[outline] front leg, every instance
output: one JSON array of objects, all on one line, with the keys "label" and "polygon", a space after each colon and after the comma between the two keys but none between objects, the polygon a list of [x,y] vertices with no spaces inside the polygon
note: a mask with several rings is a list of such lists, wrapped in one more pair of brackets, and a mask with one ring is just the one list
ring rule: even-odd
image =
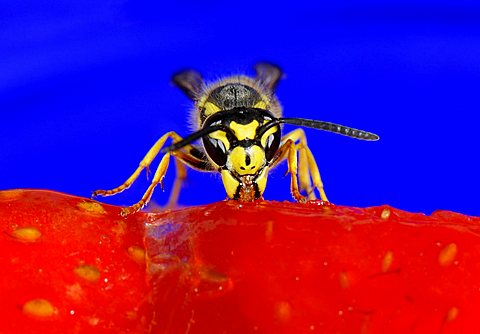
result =
[{"label": "front leg", "polygon": [[117,194],[129,188],[138,177],[143,170],[143,169],[147,168],[147,171],[152,162],[164,145],[167,139],[171,138],[174,140],[180,140],[182,139],[179,135],[172,131],[160,137],[154,145],[150,149],[141,161],[139,165],[132,175],[123,183],[119,186],[110,190],[97,190],[93,192],[92,197],[101,196],[109,196]]},{"label": "front leg", "polygon": [[288,168],[288,172],[291,176],[291,182],[290,187],[291,193],[295,200],[299,202],[306,202],[307,198],[301,195],[298,184],[298,176],[297,155],[297,151],[295,143],[292,139],[287,139],[279,148],[276,155],[272,161],[272,166],[276,165],[285,159],[287,160]]},{"label": "front leg", "polygon": [[146,205],[147,205],[150,200],[154,190],[157,185],[162,183],[169,165],[171,153],[169,152],[163,156],[159,165],[154,175],[154,177],[151,183],[142,197],[137,203],[131,206],[123,208],[121,211],[121,216],[125,217],[131,214],[139,211]]},{"label": "front leg", "polygon": [[[177,180],[170,198],[169,204],[173,206],[178,197],[182,182],[186,175],[185,164],[194,168],[206,171],[212,170],[210,166],[201,152],[192,145],[187,145],[181,150],[170,152],[164,155],[156,171],[153,179],[150,185],[140,201],[133,205],[122,210],[121,214],[124,216],[138,211],[148,203],[156,186],[162,182],[168,168],[170,158],[173,154],[179,160],[177,164]],[[158,139],[152,148],[148,152],[139,164],[139,165],[132,175],[123,183],[119,186],[110,190],[98,190],[93,193],[93,196],[107,196],[114,195],[128,189],[144,169],[149,167],[152,162],[159,153],[167,140],[171,138],[175,143],[183,139],[173,131],[167,133]]]},{"label": "front leg", "polygon": [[[317,189],[322,200],[328,202],[328,199],[325,193],[319,170],[314,157],[307,144],[306,137],[302,129],[297,129],[285,135],[282,139],[283,144],[280,147],[276,156],[272,162],[272,167],[276,165],[287,158],[289,172],[292,176],[291,186],[292,196],[298,201],[304,202],[306,198],[300,194],[301,190],[306,190],[309,199],[316,199],[314,190]],[[298,184],[298,179],[300,182],[300,188]],[[297,151],[298,153],[298,164],[297,161]],[[313,180],[313,187],[311,182]]]}]

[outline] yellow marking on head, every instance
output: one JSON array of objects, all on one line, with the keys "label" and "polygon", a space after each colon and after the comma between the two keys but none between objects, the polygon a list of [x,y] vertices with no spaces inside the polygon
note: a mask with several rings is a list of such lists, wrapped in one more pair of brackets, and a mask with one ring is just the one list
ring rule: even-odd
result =
[{"label": "yellow marking on head", "polygon": [[[233,177],[229,170],[222,170],[221,173],[222,179],[228,198],[234,198],[238,188],[240,185],[240,181]],[[265,167],[254,180],[258,187],[258,190],[261,196],[264,193],[266,186],[268,174],[268,167]]]},{"label": "yellow marking on head", "polygon": [[277,132],[278,130],[278,128],[276,127],[272,127],[263,134],[261,139],[261,143],[262,147],[266,147],[268,137],[273,134]]},{"label": "yellow marking on head", "polygon": [[258,121],[255,120],[250,123],[244,125],[240,124],[237,123],[233,121],[230,123],[230,127],[234,133],[238,140],[250,139],[254,139],[256,134],[256,131],[259,126],[260,125]]},{"label": "yellow marking on head", "polygon": [[253,106],[254,108],[265,109],[265,110],[269,108],[267,108],[267,103],[265,101],[261,100],[259,101]]},{"label": "yellow marking on head", "polygon": [[207,102],[203,105],[204,111],[205,116],[210,116],[210,115],[220,111],[221,110],[218,106],[211,102]]},{"label": "yellow marking on head", "polygon": [[223,170],[221,171],[222,181],[223,183],[228,196],[228,197],[233,198],[239,185],[239,181],[234,178],[228,170]]},{"label": "yellow marking on head", "polygon": [[246,148],[238,146],[233,149],[229,155],[227,163],[230,169],[232,169],[240,175],[247,175],[256,174],[260,168],[262,168],[265,164],[265,151],[260,147],[256,145]]},{"label": "yellow marking on head", "polygon": [[227,151],[230,147],[230,143],[228,140],[226,136],[226,132],[224,131],[219,130],[207,135],[212,138],[220,140],[224,145]]}]

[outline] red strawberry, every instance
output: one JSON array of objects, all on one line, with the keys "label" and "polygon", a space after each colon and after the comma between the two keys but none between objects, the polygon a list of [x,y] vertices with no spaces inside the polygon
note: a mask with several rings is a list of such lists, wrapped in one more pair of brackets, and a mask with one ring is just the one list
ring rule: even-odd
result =
[{"label": "red strawberry", "polygon": [[0,255],[0,307],[0,333],[142,333],[151,321],[152,310],[147,301],[149,292],[145,280],[145,270],[142,215],[131,217],[128,222],[118,216],[118,208],[99,204],[90,200],[52,192],[15,190],[0,192]]},{"label": "red strawberry", "polygon": [[440,211],[431,216],[403,212],[386,206],[364,209],[327,205],[317,202],[306,204],[265,202],[242,204],[231,201],[150,216],[146,234],[156,314],[154,329],[156,333],[428,333],[480,333],[480,325],[476,315],[480,307],[480,219]]},{"label": "red strawberry", "polygon": [[[438,212],[430,216],[403,212],[386,206],[366,209],[351,208],[312,202],[307,204],[264,202],[242,204],[232,201],[153,214],[140,213],[124,219],[119,216],[120,209],[89,200],[45,191],[0,191],[0,242],[2,274],[0,280],[0,333],[316,333],[479,333],[480,329],[477,314],[480,304],[480,219],[447,212]],[[147,272],[144,265],[143,241],[147,248]]]}]

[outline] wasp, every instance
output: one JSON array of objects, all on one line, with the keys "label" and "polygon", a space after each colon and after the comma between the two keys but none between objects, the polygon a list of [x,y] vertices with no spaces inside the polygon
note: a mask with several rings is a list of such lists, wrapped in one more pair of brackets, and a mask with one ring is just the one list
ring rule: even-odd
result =
[{"label": "wasp", "polygon": [[[198,171],[220,173],[228,198],[244,202],[251,202],[261,198],[266,187],[269,171],[286,159],[288,166],[288,172],[291,176],[290,190],[294,199],[300,202],[316,198],[315,189],[323,201],[328,201],[315,159],[307,144],[307,140],[302,127],[324,130],[363,140],[374,141],[380,139],[376,134],[333,123],[300,118],[282,118],[282,108],[275,94],[276,87],[283,75],[280,67],[267,63],[257,63],[254,68],[256,75],[252,77],[241,75],[231,76],[208,85],[197,71],[191,70],[182,71],[174,75],[172,80],[195,104],[190,116],[194,131],[184,138],[172,131],[162,135],[146,154],[135,171],[122,185],[110,190],[96,190],[93,195],[109,196],[119,193],[130,187],[144,169],[148,169],[155,157],[161,153],[164,154],[157,168],[151,183],[139,202],[122,210],[121,214],[125,216],[139,211],[149,202],[156,186],[162,183],[172,157],[176,167],[176,179],[169,200],[170,205],[176,203],[182,183],[186,176],[186,165]],[[282,136],[282,124],[292,124],[300,127]],[[193,144],[200,139],[202,146]],[[170,144],[166,146],[167,140],[171,140]]]}]

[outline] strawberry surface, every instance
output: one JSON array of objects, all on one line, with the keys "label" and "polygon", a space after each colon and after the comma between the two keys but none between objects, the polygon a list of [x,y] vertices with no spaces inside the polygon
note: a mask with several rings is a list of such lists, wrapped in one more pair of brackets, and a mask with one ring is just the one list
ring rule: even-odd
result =
[{"label": "strawberry surface", "polygon": [[0,333],[388,333],[480,333],[477,314],[480,304],[480,218],[443,211],[436,212],[430,216],[405,212],[386,206],[361,209],[314,201],[305,204],[261,201],[244,204],[232,201],[154,213],[138,213],[125,219],[120,216],[120,208],[83,198],[48,191],[28,190],[0,191],[0,268]]},{"label": "strawberry surface", "polygon": [[144,226],[140,214],[125,221],[118,214],[118,208],[100,204],[87,199],[46,191],[13,190],[0,192],[0,242],[2,275],[0,275],[0,333],[142,333],[151,321],[152,310],[148,302],[149,291],[145,279],[145,266],[143,242]]},{"label": "strawberry surface", "polygon": [[146,243],[150,259],[149,269],[153,290],[153,299],[157,309],[154,328],[157,333],[414,333],[480,333],[480,326],[475,315],[480,306],[480,219],[447,212],[437,212],[430,216],[405,212],[386,206],[364,209],[336,206],[319,202],[311,202],[307,204],[264,202],[242,204],[230,201],[149,216],[146,233]]}]

